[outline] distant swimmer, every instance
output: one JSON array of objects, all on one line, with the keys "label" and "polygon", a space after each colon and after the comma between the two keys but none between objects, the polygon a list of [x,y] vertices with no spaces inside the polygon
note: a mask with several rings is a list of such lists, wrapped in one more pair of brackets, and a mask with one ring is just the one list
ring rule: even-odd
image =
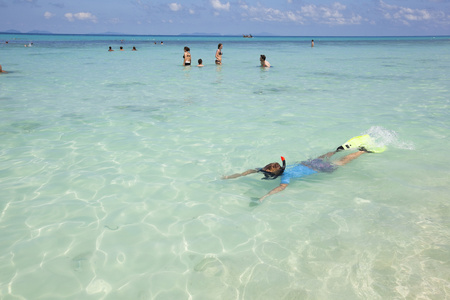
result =
[{"label": "distant swimmer", "polygon": [[223,46],[223,45],[224,44],[220,43],[218,44],[218,48],[215,55],[215,64],[220,65],[222,64],[222,56],[223,54],[221,50],[222,50]]},{"label": "distant swimmer", "polygon": [[266,56],[265,55],[261,55],[260,57],[261,67],[269,67],[271,66],[269,62],[266,60]]},{"label": "distant swimmer", "polygon": [[197,67],[203,67],[204,65],[202,63],[202,59],[198,59],[198,63]]},{"label": "distant swimmer", "polygon": [[137,51],[137,50],[135,46],[133,46],[132,51]]},{"label": "distant swimmer", "polygon": [[8,73],[8,72],[3,70],[1,64],[0,66],[0,73]]},{"label": "distant swimmer", "polygon": [[311,47],[314,47],[314,40],[311,40]]},{"label": "distant swimmer", "polygon": [[[327,153],[314,159],[311,159],[290,165],[286,166],[286,161],[284,157],[281,157],[282,163],[282,167],[278,162],[271,163],[261,168],[250,169],[242,173],[238,173],[222,177],[222,179],[231,179],[255,173],[263,173],[264,177],[261,179],[272,180],[281,176],[280,185],[276,187],[260,198],[258,202],[262,202],[266,197],[282,191],[287,187],[291,179],[298,178],[318,173],[331,173],[336,170],[339,166],[343,166],[365,153],[379,153],[385,151],[385,146],[377,147],[373,142],[369,135],[364,135],[353,138],[335,150]],[[328,160],[336,153],[343,150],[352,150],[354,149],[358,149],[358,151],[349,154],[335,161],[331,162]]]},{"label": "distant swimmer", "polygon": [[185,48],[184,46],[184,51],[183,60],[184,58],[183,65],[186,66],[190,66],[191,64],[191,59],[190,48],[186,46]]},{"label": "distant swimmer", "polygon": [[109,51],[111,51],[109,52],[114,51],[110,45],[108,52]]},{"label": "distant swimmer", "polygon": [[121,45],[120,47],[120,51],[124,51],[123,47]]}]

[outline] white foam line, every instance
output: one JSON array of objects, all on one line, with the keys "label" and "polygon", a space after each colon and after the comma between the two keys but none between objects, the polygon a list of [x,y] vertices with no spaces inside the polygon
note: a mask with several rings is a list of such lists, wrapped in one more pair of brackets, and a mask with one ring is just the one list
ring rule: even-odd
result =
[{"label": "white foam line", "polygon": [[5,206],[3,210],[2,211],[1,215],[0,216],[0,220],[3,219],[3,218],[5,214],[8,209],[11,202],[8,202]]}]

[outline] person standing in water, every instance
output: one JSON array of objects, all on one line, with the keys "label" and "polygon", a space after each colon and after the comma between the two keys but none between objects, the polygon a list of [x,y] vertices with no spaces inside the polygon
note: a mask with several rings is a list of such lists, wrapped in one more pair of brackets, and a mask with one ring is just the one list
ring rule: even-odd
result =
[{"label": "person standing in water", "polygon": [[224,44],[220,43],[218,44],[218,48],[215,55],[215,64],[220,65],[222,64],[222,51],[221,51],[223,47],[223,45]]},{"label": "person standing in water", "polygon": [[185,48],[184,46],[184,51],[183,60],[184,58],[183,65],[186,66],[190,66],[191,64],[191,59],[190,48],[186,46]]}]

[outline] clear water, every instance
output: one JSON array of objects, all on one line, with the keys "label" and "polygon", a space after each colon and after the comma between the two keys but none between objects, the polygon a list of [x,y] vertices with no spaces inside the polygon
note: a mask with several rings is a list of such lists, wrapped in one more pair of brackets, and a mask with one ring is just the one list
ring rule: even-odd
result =
[{"label": "clear water", "polygon": [[[0,63],[9,74],[0,74],[0,299],[445,299],[450,297],[450,160],[448,156],[450,120],[450,38],[315,38],[315,48],[310,47],[310,38],[165,37],[55,36],[0,35]],[[363,133],[369,133],[388,149],[382,154],[366,154],[331,174],[318,174],[293,181],[285,191],[267,198],[260,206],[253,203],[279,184],[275,181],[261,181],[261,174],[223,181],[222,176],[258,167],[284,156],[291,163],[320,155]],[[190,46],[194,61],[202,57],[205,67],[182,67],[183,46]],[[223,67],[213,65],[218,42],[223,42]],[[265,54],[273,67],[267,70],[258,67],[260,54]],[[126,51],[117,51],[122,44]]]}]

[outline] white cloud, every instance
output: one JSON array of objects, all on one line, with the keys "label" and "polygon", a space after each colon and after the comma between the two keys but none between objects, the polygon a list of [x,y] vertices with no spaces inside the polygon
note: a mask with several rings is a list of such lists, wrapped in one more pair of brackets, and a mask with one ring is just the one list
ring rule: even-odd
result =
[{"label": "white cloud", "polygon": [[67,13],[64,15],[67,20],[71,22],[74,22],[75,20],[86,21],[90,21],[94,23],[97,23],[97,17],[88,12],[79,12],[79,13],[72,14],[74,13]]},{"label": "white cloud", "polygon": [[67,20],[71,22],[75,21],[74,20],[74,17],[72,13],[67,13],[64,15]]},{"label": "white cloud", "polygon": [[44,17],[47,19],[49,19],[55,16],[53,13],[47,11],[44,13]]},{"label": "white cloud", "polygon": [[169,6],[170,10],[174,11],[178,11],[182,8],[181,4],[175,3],[170,3]]},{"label": "white cloud", "polygon": [[291,22],[303,24],[309,21],[313,21],[318,23],[334,25],[360,24],[363,19],[360,15],[351,14],[347,13],[348,17],[344,15],[348,7],[338,2],[336,2],[329,6],[311,4],[305,5],[294,11],[293,10],[283,11],[278,9],[268,8],[264,7],[260,4],[256,6],[250,6],[245,3],[241,3],[240,7],[241,9],[241,15],[255,21],[268,21]]},{"label": "white cloud", "polygon": [[240,10],[242,17],[249,18],[254,21],[269,21],[278,22],[291,21],[299,23],[302,23],[302,17],[294,12],[292,11],[287,11],[285,12],[278,9],[264,7],[260,4],[257,6],[250,6],[243,2],[240,6]]},{"label": "white cloud", "polygon": [[428,21],[433,20],[438,22],[441,21],[445,21],[445,13],[437,11],[431,11],[424,9],[413,9],[411,8],[388,4],[381,0],[379,2],[384,18],[388,19],[405,24],[406,25],[410,25],[410,22],[424,21]]},{"label": "white cloud", "polygon": [[210,2],[214,9],[219,10],[224,10],[229,11],[230,7],[230,3],[228,2],[225,4],[223,4],[219,1],[221,0],[210,0]]},{"label": "white cloud", "polygon": [[319,23],[334,25],[360,24],[363,19],[360,15],[357,15],[353,13],[349,16],[345,16],[344,13],[347,9],[346,5],[342,4],[338,2],[336,2],[329,6],[317,6],[313,4],[306,5],[302,7],[300,11],[302,15],[315,21]]}]

